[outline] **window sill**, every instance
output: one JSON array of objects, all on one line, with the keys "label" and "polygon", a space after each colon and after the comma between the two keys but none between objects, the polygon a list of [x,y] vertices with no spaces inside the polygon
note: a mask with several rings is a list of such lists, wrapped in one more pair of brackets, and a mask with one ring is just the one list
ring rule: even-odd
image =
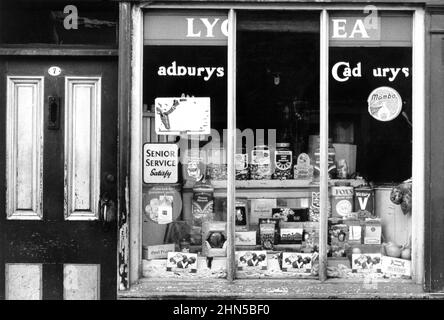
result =
[{"label": "window sill", "polygon": [[236,280],[232,283],[222,279],[191,281],[173,279],[167,280],[141,279],[138,284],[132,286],[130,290],[118,292],[118,299],[126,300],[141,299],[185,299],[189,298],[197,299],[319,299],[333,298],[338,299],[386,299],[390,298],[405,299],[431,299],[432,295],[424,291],[421,285],[415,284],[412,280],[396,279],[382,279],[372,283],[367,282],[360,279],[330,279],[324,282],[310,279],[299,280],[265,279],[252,279]]}]

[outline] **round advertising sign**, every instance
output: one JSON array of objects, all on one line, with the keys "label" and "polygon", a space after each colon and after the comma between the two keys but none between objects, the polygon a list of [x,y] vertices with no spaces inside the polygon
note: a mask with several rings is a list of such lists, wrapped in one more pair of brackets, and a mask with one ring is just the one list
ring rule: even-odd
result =
[{"label": "round advertising sign", "polygon": [[394,89],[390,87],[379,87],[372,91],[369,96],[367,100],[368,104],[368,111],[372,117],[380,121],[390,121],[396,118],[400,113],[402,109],[402,100],[400,94]]}]

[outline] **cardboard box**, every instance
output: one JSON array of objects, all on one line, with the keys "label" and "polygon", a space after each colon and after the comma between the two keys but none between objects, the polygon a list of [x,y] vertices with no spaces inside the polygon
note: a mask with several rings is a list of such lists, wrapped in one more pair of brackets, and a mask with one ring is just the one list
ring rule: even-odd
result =
[{"label": "cardboard box", "polygon": [[202,255],[207,257],[226,256],[227,239],[226,228],[226,222],[206,221],[202,225]]},{"label": "cardboard box", "polygon": [[380,219],[368,219],[365,221],[364,236],[364,244],[381,244],[381,237],[382,229]]},{"label": "cardboard box", "polygon": [[282,222],[281,221],[279,230],[280,232],[280,239],[279,243],[286,244],[302,244],[303,236],[303,231],[304,231],[302,222]]},{"label": "cardboard box", "polygon": [[184,272],[197,273],[197,254],[193,253],[175,252],[169,252],[167,258],[167,266],[166,270],[176,272]]},{"label": "cardboard box", "polygon": [[255,246],[256,244],[257,236],[257,232],[255,231],[236,231],[235,234],[235,245],[238,246]]},{"label": "cardboard box", "polygon": [[301,273],[309,273],[311,272],[313,256],[311,253],[300,253],[282,252],[282,271],[294,272]]},{"label": "cardboard box", "polygon": [[156,245],[148,246],[143,246],[143,259],[149,260],[156,259],[166,259],[168,255],[169,252],[174,252],[175,250],[175,244],[173,243],[171,244]]},{"label": "cardboard box", "polygon": [[236,251],[235,255],[236,257],[236,264],[238,270],[250,270],[252,269],[267,270],[268,266],[267,253],[264,249],[260,251]]},{"label": "cardboard box", "polygon": [[352,254],[352,272],[357,273],[381,273],[381,253],[364,254],[360,254]]},{"label": "cardboard box", "polygon": [[382,270],[383,273],[393,275],[403,276],[410,277],[411,275],[411,261],[409,260],[402,259],[385,256],[383,256],[381,260]]}]

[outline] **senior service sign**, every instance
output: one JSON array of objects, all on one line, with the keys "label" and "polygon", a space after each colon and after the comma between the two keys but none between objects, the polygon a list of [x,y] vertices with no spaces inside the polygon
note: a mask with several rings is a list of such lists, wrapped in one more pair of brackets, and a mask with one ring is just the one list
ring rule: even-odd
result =
[{"label": "senior service sign", "polygon": [[178,180],[178,147],[176,144],[168,143],[145,143],[143,147],[143,182],[147,184],[172,183],[176,183]]}]

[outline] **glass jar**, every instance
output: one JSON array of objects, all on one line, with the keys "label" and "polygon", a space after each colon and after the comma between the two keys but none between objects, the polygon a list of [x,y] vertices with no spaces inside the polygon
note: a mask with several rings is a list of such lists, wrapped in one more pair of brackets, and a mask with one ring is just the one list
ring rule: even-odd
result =
[{"label": "glass jar", "polygon": [[251,153],[251,169],[250,171],[251,179],[256,180],[271,179],[271,162],[270,151],[267,145],[261,145],[259,146],[255,146]]}]

